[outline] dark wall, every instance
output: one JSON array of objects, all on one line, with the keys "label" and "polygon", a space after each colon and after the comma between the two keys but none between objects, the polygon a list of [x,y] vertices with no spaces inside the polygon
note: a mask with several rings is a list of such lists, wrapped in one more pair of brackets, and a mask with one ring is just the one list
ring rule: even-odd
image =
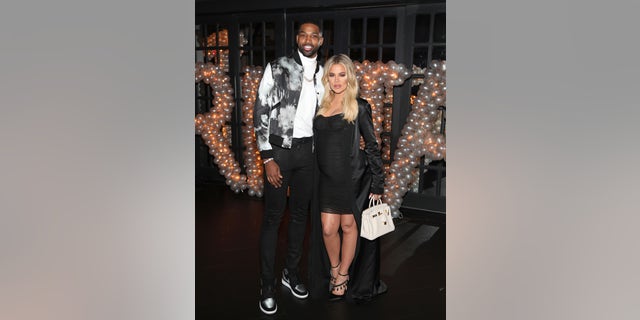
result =
[{"label": "dark wall", "polygon": [[195,0],[195,11],[196,15],[228,13],[244,13],[254,11],[264,11],[303,10],[307,8],[319,9],[326,8],[341,8],[356,7],[417,4],[434,3],[444,3],[446,0],[393,0],[387,1],[373,0],[310,0],[306,1],[298,0],[245,0],[241,1],[233,0]]}]

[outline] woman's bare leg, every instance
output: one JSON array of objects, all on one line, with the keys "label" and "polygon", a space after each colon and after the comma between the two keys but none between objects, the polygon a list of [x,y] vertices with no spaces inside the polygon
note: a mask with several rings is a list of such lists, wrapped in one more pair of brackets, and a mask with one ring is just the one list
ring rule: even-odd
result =
[{"label": "woman's bare leg", "polygon": [[[348,274],[350,266],[354,258],[357,242],[358,235],[355,220],[352,214],[345,214],[340,216],[340,226],[343,232],[341,262],[335,282],[335,284],[340,284],[345,282],[349,279]],[[343,295],[346,288],[346,286],[338,286],[332,293],[336,295]]]},{"label": "woman's bare leg", "polygon": [[[340,263],[340,236],[338,232],[341,221],[341,215],[321,212],[321,218],[323,237],[326,250],[332,267],[338,266]],[[329,271],[331,272],[331,277],[334,278],[338,276],[338,268],[333,268]]]}]

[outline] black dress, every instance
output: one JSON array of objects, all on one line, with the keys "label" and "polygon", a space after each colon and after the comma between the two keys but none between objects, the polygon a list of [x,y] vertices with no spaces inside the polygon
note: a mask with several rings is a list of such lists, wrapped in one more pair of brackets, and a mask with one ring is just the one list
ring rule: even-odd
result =
[{"label": "black dress", "polygon": [[351,185],[351,178],[350,155],[351,141],[354,130],[354,123],[349,123],[343,119],[343,114],[342,113],[327,117],[319,115],[314,119],[315,152],[317,156],[317,162],[319,171],[318,198],[321,212],[344,214],[351,213],[351,209],[353,200],[353,193]]},{"label": "black dress", "polygon": [[[344,176],[339,178],[346,186],[337,186],[348,196],[349,214],[353,214],[359,232],[360,229],[362,209],[367,205],[369,193],[383,194],[384,178],[379,147],[376,140],[371,115],[371,107],[364,99],[358,99],[358,114],[355,124],[349,125],[342,119],[342,115],[326,118],[318,116],[314,122],[314,139],[316,159],[314,174],[314,189],[311,206],[311,229],[309,259],[309,289],[311,298],[318,299],[328,298],[329,292],[329,272],[330,264],[323,241],[321,219],[321,207],[330,207],[340,201],[323,200],[321,182],[324,174],[339,179],[328,170],[343,170]],[[386,284],[380,280],[380,239],[368,240],[358,236],[355,256],[349,270],[350,278],[345,298],[350,302],[366,302],[387,291]],[[339,130],[331,130],[336,136],[332,138],[326,136],[327,132],[318,129],[325,125],[346,126]],[[323,153],[328,149],[336,151],[344,145],[346,149],[343,154],[330,156]],[[365,140],[365,150],[359,149],[361,137]],[[340,134],[345,141],[339,143],[335,141]],[[328,173],[321,173],[323,165]],[[331,146],[322,146],[332,140]]]}]

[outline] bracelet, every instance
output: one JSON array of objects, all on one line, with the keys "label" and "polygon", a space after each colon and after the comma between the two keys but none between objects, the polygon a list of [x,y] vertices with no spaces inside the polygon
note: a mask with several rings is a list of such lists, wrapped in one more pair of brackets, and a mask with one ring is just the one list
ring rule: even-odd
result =
[{"label": "bracelet", "polygon": [[271,161],[275,160],[273,158],[269,158],[263,161],[264,166],[265,165]]}]

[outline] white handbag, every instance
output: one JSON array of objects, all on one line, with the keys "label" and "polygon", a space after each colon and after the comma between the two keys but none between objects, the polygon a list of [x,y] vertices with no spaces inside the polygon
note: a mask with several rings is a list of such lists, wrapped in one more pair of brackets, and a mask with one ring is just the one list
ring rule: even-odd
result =
[{"label": "white handbag", "polygon": [[360,236],[369,240],[373,240],[396,229],[392,219],[390,207],[380,199],[375,201],[370,199],[368,208],[364,210],[362,214],[361,231]]}]

